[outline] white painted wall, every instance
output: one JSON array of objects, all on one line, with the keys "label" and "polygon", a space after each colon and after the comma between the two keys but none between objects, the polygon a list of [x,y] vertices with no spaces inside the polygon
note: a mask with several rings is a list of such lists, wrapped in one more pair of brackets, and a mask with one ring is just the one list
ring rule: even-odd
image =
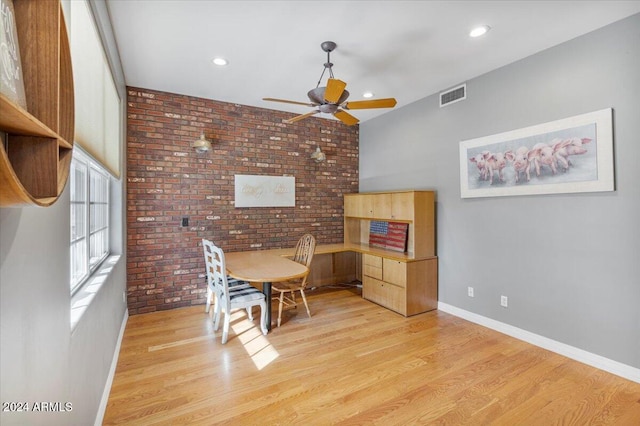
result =
[{"label": "white painted wall", "polygon": [[[437,94],[360,125],[360,192],[414,188],[437,190],[437,253],[439,257],[439,300],[447,304],[584,350],[636,368],[640,366],[640,180],[640,14],[471,80],[467,82],[467,100],[440,109]],[[556,120],[609,107],[613,108],[615,178],[616,192],[461,199],[459,185],[459,142]],[[509,296],[509,309],[500,308],[500,295]],[[474,286],[475,298],[467,297],[467,286]]]}]

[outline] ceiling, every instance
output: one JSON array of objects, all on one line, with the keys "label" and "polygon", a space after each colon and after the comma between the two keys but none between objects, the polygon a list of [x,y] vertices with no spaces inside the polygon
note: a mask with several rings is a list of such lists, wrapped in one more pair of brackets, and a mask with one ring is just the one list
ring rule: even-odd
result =
[{"label": "ceiling", "polygon": [[[293,112],[292,116],[313,111],[310,107],[262,101],[264,96],[308,103],[307,92],[316,87],[327,58],[319,45],[328,40],[338,43],[331,55],[335,77],[346,82],[351,101],[363,99],[364,91],[373,91],[375,98],[396,97],[397,108],[464,82],[470,79],[639,12],[640,1],[302,1],[108,0],[108,7],[127,85],[239,104]],[[377,109],[351,111],[362,122],[391,110]],[[484,36],[472,39],[467,34],[476,25],[489,25],[492,29]],[[218,55],[230,61],[226,67],[215,66],[211,61]],[[326,73],[320,86],[326,84]],[[324,118],[334,118],[330,115],[320,114]]]}]

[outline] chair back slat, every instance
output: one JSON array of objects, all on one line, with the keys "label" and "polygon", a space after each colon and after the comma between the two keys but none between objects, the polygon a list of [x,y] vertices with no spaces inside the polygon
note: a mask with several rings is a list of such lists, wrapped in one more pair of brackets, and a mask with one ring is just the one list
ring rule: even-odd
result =
[{"label": "chair back slat", "polygon": [[310,234],[304,234],[299,240],[296,246],[295,252],[293,260],[308,267],[310,267],[311,262],[314,254],[316,243],[315,237]]}]

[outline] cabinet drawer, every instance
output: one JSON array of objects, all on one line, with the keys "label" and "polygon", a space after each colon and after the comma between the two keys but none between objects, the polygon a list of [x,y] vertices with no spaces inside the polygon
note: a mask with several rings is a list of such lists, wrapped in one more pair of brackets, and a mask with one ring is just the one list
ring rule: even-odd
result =
[{"label": "cabinet drawer", "polygon": [[402,287],[406,287],[407,277],[407,264],[403,262],[398,261],[384,258],[383,261],[383,266],[382,270],[383,274],[382,280],[386,282],[394,284]]},{"label": "cabinet drawer", "polygon": [[383,272],[382,268],[383,264],[381,257],[372,255],[364,254],[363,259],[363,274],[380,280],[383,278]]},{"label": "cabinet drawer", "polygon": [[382,268],[377,268],[373,266],[365,264],[363,267],[363,274],[366,276],[372,277],[378,279],[382,279],[383,277],[383,272]]},{"label": "cabinet drawer", "polygon": [[382,268],[383,265],[382,258],[379,256],[372,255],[368,254],[364,254],[363,257],[363,262],[365,265],[369,265],[378,268]]},{"label": "cabinet drawer", "polygon": [[370,277],[365,276],[363,283],[363,298],[386,307],[403,315],[406,315],[406,294],[405,289]]}]

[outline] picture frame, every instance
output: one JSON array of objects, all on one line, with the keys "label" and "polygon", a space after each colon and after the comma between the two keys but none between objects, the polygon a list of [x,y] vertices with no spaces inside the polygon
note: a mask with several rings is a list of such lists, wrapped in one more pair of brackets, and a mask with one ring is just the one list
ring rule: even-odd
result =
[{"label": "picture frame", "polygon": [[13,2],[12,0],[0,0],[0,92],[10,100],[24,109],[28,108],[27,107],[20,54]]},{"label": "picture frame", "polygon": [[459,142],[461,198],[590,192],[614,191],[612,108],[601,110],[493,135],[463,141]]},{"label": "picture frame", "polygon": [[252,207],[295,207],[295,176],[243,175],[234,175],[234,187],[235,197],[234,206],[237,208]]}]

